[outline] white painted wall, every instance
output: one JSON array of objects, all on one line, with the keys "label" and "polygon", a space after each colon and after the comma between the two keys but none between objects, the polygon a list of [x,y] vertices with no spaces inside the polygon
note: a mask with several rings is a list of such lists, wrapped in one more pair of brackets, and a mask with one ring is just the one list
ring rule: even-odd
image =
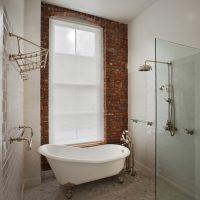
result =
[{"label": "white painted wall", "polygon": [[[2,130],[2,123],[6,123],[6,130],[4,134],[0,131],[0,147],[2,150],[2,143],[4,151],[3,151],[0,163],[0,200],[20,200],[23,186],[24,168],[24,151],[23,142],[10,144],[9,141],[10,136],[16,137],[19,132],[17,127],[24,124],[24,120],[23,91],[23,82],[19,74],[11,63],[8,59],[8,53],[17,51],[17,43],[13,39],[10,43],[11,38],[7,37],[6,41],[7,41],[6,49],[7,53],[4,54],[4,65],[0,64],[0,70],[2,73],[2,68],[5,70],[3,74],[1,73],[0,79],[1,83],[4,81],[3,87],[0,87],[1,93],[2,95],[2,89],[4,92],[3,98],[1,97],[0,106],[1,104],[1,114],[3,112],[6,117],[0,119],[0,125]],[[4,0],[0,2],[5,8],[7,10],[8,18],[10,22],[9,28],[11,32],[23,36],[24,30],[24,0]],[[6,102],[6,104],[2,105],[2,101]],[[0,61],[2,58],[2,53],[0,56]],[[3,7],[0,4],[0,9]],[[2,37],[1,33],[0,37]]]},{"label": "white painted wall", "polygon": [[[129,118],[136,118],[151,121],[155,121],[154,92],[154,83],[155,79],[154,74],[154,70],[147,73],[138,72],[138,67],[143,64],[146,59],[150,59],[155,60],[155,37],[157,37],[170,41],[195,47],[200,48],[200,0],[157,0],[152,6],[147,9],[129,24]],[[146,127],[143,125],[137,124],[133,124],[130,121],[129,127],[133,135],[135,146],[135,153],[136,163],[143,167],[143,169],[147,169],[154,172],[155,156],[155,138],[154,127]],[[196,139],[197,147],[199,143]],[[197,169],[198,164],[196,164]]]},{"label": "white painted wall", "polygon": [[[3,191],[7,199],[18,198],[19,194],[19,187],[21,190],[22,179],[25,178],[25,183],[27,187],[30,186],[37,185],[41,183],[41,174],[40,157],[38,153],[37,154],[37,149],[40,144],[40,75],[40,71],[29,72],[29,81],[23,82],[19,74],[14,70],[11,67],[8,74],[8,129],[16,126],[23,125],[31,126],[33,128],[34,134],[32,146],[32,151],[23,153],[23,143],[19,143],[18,146],[12,144],[12,149],[9,148],[8,155],[12,158],[16,158],[8,160],[10,165],[13,165],[13,167],[9,167],[9,170],[3,170],[7,173],[11,173],[8,177],[11,179],[7,180],[7,185],[1,186],[0,187]],[[4,4],[8,14],[11,24],[11,31],[16,34],[26,38],[40,45],[40,23],[41,1],[27,0],[3,0],[3,4]],[[30,46],[25,45],[24,51],[31,50]],[[3,180],[3,176],[0,172],[0,180]],[[12,50],[16,48],[16,44],[12,46]],[[0,146],[2,145],[2,141],[0,139]],[[14,188],[12,191],[8,188]]]},{"label": "white painted wall", "polygon": [[[34,186],[41,183],[41,165],[40,156],[37,151],[37,150],[40,145],[41,136],[40,123],[40,70],[28,72],[29,80],[25,81],[24,88],[24,107],[25,105],[24,116],[25,124],[31,126],[33,129],[34,134],[32,146],[32,151],[25,153],[25,173],[26,187]],[[41,0],[25,0],[25,32],[24,36],[31,41],[39,45],[40,45],[41,10]],[[25,51],[33,51],[32,47],[25,45]]]}]

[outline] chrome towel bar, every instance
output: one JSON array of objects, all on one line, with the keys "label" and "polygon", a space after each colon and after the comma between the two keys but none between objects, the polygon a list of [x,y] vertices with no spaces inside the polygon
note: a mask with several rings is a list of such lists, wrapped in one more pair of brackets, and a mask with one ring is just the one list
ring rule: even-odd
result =
[{"label": "chrome towel bar", "polygon": [[152,126],[153,124],[153,122],[146,121],[142,120],[134,119],[130,119],[135,123],[143,123],[149,125],[147,126]]}]

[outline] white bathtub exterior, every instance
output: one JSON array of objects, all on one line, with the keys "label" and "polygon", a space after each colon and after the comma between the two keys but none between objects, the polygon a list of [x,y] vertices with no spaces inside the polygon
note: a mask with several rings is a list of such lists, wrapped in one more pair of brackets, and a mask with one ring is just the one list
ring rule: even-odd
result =
[{"label": "white bathtub exterior", "polygon": [[62,185],[69,183],[76,185],[96,180],[111,176],[117,175],[123,169],[126,157],[129,156],[130,152],[128,148],[118,145],[113,144],[109,144],[91,147],[85,148],[72,147],[60,145],[53,145],[47,144],[39,147],[39,153],[47,157],[49,163],[55,175],[58,182]]}]

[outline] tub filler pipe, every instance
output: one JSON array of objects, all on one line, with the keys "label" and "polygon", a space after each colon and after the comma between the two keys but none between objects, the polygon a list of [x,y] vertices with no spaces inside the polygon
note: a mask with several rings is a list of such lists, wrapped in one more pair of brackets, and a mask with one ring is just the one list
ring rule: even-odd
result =
[{"label": "tub filler pipe", "polygon": [[136,173],[134,169],[134,158],[133,147],[133,143],[130,136],[129,135],[128,130],[124,130],[126,131],[122,131],[124,132],[122,133],[120,141],[122,142],[122,146],[123,146],[127,147],[130,151],[130,155],[127,157],[126,158],[125,165],[125,169],[129,174],[130,172],[132,176],[135,176]]}]

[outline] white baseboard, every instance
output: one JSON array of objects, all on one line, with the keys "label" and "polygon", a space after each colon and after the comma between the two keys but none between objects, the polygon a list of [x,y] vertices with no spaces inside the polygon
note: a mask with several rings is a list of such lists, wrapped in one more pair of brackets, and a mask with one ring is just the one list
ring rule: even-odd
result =
[{"label": "white baseboard", "polygon": [[[173,188],[174,188],[178,191],[179,191],[185,195],[189,197],[197,200],[200,199],[200,198],[196,196],[190,191],[185,188],[179,184],[178,184],[165,176],[163,176],[159,174],[158,173],[159,178],[163,181],[169,185]],[[155,178],[155,171],[142,163],[138,161],[135,161],[135,169],[138,170],[142,171],[144,174],[153,178]]]},{"label": "white baseboard", "polygon": [[28,178],[24,179],[22,186],[22,200],[23,198],[24,190],[28,188],[36,187],[37,186],[41,185],[42,180],[48,179],[49,178],[53,178],[55,177],[52,170],[47,170],[49,171],[44,171],[41,173],[41,177],[32,178]]},{"label": "white baseboard", "polygon": [[163,181],[169,185],[173,188],[174,188],[178,191],[184,194],[184,195],[189,197],[190,198],[195,199],[195,195],[190,191],[184,187],[168,178],[165,176],[161,176],[163,175],[158,174],[159,178]]},{"label": "white baseboard", "polygon": [[25,185],[23,180],[21,190],[21,200],[24,200],[24,191]]},{"label": "white baseboard", "polygon": [[52,170],[47,170],[49,171],[42,171],[41,176],[42,174],[42,180],[44,180],[50,178],[55,178],[55,176]]},{"label": "white baseboard", "polygon": [[153,178],[155,177],[155,171],[147,166],[136,160],[135,161],[135,169],[138,170],[142,171],[144,174]]},{"label": "white baseboard", "polygon": [[34,187],[40,185],[41,185],[41,177],[38,177],[34,178],[28,178],[24,179],[24,189]]}]

